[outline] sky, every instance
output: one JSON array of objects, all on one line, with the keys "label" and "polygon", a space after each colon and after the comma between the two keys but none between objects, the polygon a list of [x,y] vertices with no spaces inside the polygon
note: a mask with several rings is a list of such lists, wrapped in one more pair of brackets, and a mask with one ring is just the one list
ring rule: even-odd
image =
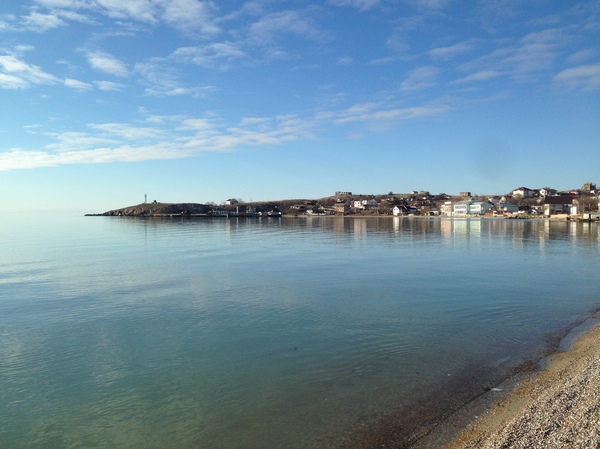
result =
[{"label": "sky", "polygon": [[319,2],[286,0],[231,1],[171,0],[3,0],[0,5],[0,206],[5,210],[72,210],[95,213],[148,201],[220,203],[232,197],[245,201],[327,197],[338,191],[368,194],[422,190],[438,193],[506,194],[517,187],[571,189],[600,179],[600,2],[596,0],[324,0]]}]

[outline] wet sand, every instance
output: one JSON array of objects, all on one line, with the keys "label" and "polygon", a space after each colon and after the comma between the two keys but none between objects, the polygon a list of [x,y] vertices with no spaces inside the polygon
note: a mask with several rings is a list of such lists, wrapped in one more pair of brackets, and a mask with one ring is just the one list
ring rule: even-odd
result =
[{"label": "wet sand", "polygon": [[416,449],[433,448],[456,449],[537,448],[585,448],[600,447],[600,328],[597,318],[593,318],[584,326],[564,340],[558,352],[544,360],[541,369],[529,374],[523,373],[513,377],[493,388],[479,399],[466,405],[434,430],[409,447]]}]

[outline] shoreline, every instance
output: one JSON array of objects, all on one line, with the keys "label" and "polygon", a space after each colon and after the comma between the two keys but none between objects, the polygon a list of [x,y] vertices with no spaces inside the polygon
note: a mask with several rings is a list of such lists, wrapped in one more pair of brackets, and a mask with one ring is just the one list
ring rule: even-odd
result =
[{"label": "shoreline", "polygon": [[[600,357],[600,319],[595,315],[600,313],[600,307],[589,311],[586,316],[548,335],[547,345],[533,352],[516,364],[509,362],[503,366],[473,366],[455,374],[424,397],[399,412],[395,412],[364,425],[350,434],[345,442],[335,448],[342,449],[466,449],[496,448],[496,446],[487,446],[479,444],[465,445],[463,436],[486,416],[498,408],[502,409],[503,401],[509,400],[525,383],[533,381],[545,373],[554,358],[570,353],[579,338],[584,338],[591,332],[597,332],[593,341]],[[546,447],[546,445],[535,446],[497,446],[505,449],[512,447]],[[600,380],[597,388],[600,395]]]},{"label": "shoreline", "polygon": [[562,338],[553,352],[539,360],[534,370],[517,372],[479,396],[461,407],[412,444],[405,446],[412,449],[481,449],[543,447],[597,447],[600,442],[600,430],[597,425],[600,417],[600,319],[593,311],[588,319],[576,325]]}]

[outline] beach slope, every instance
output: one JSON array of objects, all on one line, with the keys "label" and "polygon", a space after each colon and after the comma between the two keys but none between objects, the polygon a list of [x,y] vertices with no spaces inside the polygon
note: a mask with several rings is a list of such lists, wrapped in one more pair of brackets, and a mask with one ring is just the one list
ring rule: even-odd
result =
[{"label": "beach slope", "polygon": [[526,379],[451,443],[445,446],[444,449],[549,448],[600,448],[600,326],[596,326],[578,339],[570,350],[556,353],[552,358],[548,368],[533,375]]}]

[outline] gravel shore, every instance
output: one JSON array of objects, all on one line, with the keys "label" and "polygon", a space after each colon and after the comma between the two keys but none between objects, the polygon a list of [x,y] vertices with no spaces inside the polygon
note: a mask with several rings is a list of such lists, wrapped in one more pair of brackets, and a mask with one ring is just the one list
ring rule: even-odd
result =
[{"label": "gravel shore", "polygon": [[515,389],[488,410],[451,443],[443,449],[556,448],[600,448],[600,326],[596,326],[581,336],[569,350],[557,353],[552,357],[547,369],[536,373],[519,382]]}]

